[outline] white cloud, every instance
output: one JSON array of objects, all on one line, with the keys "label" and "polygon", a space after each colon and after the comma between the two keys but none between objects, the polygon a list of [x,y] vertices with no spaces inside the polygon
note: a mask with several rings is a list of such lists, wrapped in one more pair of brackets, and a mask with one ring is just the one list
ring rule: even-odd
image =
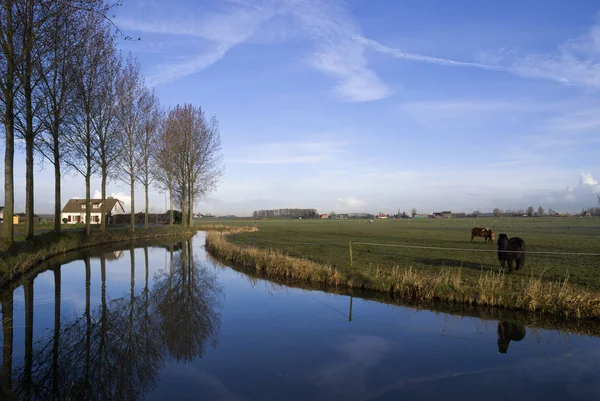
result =
[{"label": "white cloud", "polygon": [[[112,193],[107,193],[107,198],[110,197],[120,200],[124,205],[125,212],[130,212],[131,210],[131,196],[126,194],[123,192],[110,192]],[[92,197],[94,199],[101,199],[102,195],[101,191],[97,190],[96,189]]]},{"label": "white cloud", "polygon": [[563,190],[555,190],[545,196],[548,203],[548,207],[552,207],[556,210],[568,212],[571,211],[575,212],[583,208],[587,208],[595,206],[597,199],[596,194],[600,193],[600,182],[590,173],[581,173],[581,175],[577,186],[568,186]]},{"label": "white cloud", "polygon": [[579,183],[580,186],[590,186],[594,187],[600,185],[599,181],[593,177],[591,173],[582,173],[581,176]]},{"label": "white cloud", "polygon": [[362,201],[353,197],[347,197],[343,198],[337,198],[337,206],[338,212],[342,212],[357,211],[365,206],[365,202]]}]

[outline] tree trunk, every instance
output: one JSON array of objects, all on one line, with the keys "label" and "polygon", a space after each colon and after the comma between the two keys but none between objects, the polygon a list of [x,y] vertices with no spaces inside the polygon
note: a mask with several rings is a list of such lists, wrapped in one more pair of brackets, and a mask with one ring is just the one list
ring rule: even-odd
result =
[{"label": "tree trunk", "polygon": [[25,85],[26,119],[25,137],[26,153],[26,185],[25,226],[26,238],[29,239],[33,238],[34,234],[34,149],[33,115],[32,104],[32,92],[30,78],[27,77]]},{"label": "tree trunk", "polygon": [[148,185],[146,180],[145,189],[145,218],[144,225],[145,229],[148,229],[149,219],[148,215],[149,213],[149,183]]},{"label": "tree trunk", "polygon": [[55,195],[54,216],[55,214],[54,231],[59,233],[61,229],[61,175],[60,154],[59,145],[58,129],[59,128],[55,127],[56,131],[54,135],[53,153],[54,159],[54,167],[55,189]]},{"label": "tree trunk", "polygon": [[106,200],[106,195],[107,173],[107,167],[105,162],[102,163],[101,182],[102,199],[101,210],[101,218],[100,231],[105,233],[106,229],[106,215],[104,211]]},{"label": "tree trunk", "polygon": [[169,224],[172,225],[174,224],[173,220],[174,216],[173,205],[173,201],[172,182],[169,182],[169,201],[170,217]]},{"label": "tree trunk", "polygon": [[130,179],[131,199],[131,216],[130,227],[130,231],[132,234],[135,230],[135,194],[134,187],[135,183],[134,179],[133,170],[132,170]]},{"label": "tree trunk", "polygon": [[181,205],[182,203],[181,218],[181,223],[185,228],[187,225],[187,207],[186,203],[187,199],[187,188],[185,184],[185,182],[182,186]]},{"label": "tree trunk", "polygon": [[189,181],[188,198],[188,213],[187,217],[188,221],[188,226],[192,227],[192,211],[193,207],[192,202],[192,193],[193,187],[191,181]]},{"label": "tree trunk", "polygon": [[15,30],[12,22],[14,1],[7,1],[3,4],[6,29],[6,46],[5,55],[6,69],[5,73],[6,85],[6,90],[3,94],[5,107],[4,111],[5,137],[5,156],[4,160],[5,164],[4,197],[4,216],[2,237],[7,246],[12,246],[14,239],[14,226],[13,222],[14,206],[14,176],[13,172],[14,158],[14,118],[15,78],[15,60],[13,36]]},{"label": "tree trunk", "polygon": [[86,174],[85,180],[86,184],[86,199],[85,228],[86,235],[90,236],[91,230],[91,204],[90,200],[91,184],[91,173],[88,165],[88,170]]},{"label": "tree trunk", "polygon": [[2,235],[7,246],[12,246],[14,238],[14,223],[13,219],[14,211],[14,176],[13,172],[14,158],[14,122],[13,99],[9,97],[5,100],[6,104],[5,139],[5,180],[4,187],[5,195],[3,215],[3,231]]}]

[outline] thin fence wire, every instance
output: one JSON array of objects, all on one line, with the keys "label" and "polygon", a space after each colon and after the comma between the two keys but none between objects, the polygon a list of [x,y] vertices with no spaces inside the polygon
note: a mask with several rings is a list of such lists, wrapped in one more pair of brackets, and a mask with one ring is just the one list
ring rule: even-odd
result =
[{"label": "thin fence wire", "polygon": [[[464,252],[513,253],[535,254],[546,255],[586,256],[600,256],[600,253],[588,252],[563,252],[541,251],[518,251],[491,249],[478,249],[468,248],[446,247],[427,246],[417,245],[391,244],[360,242],[351,241],[352,245],[372,246],[398,248],[416,249],[435,250],[458,251]],[[338,246],[347,247],[349,243],[331,242],[320,242],[298,241],[279,241],[267,240],[256,238],[254,242],[263,243],[289,245],[311,245]]]},{"label": "thin fence wire", "polygon": [[574,252],[561,252],[539,251],[516,251],[492,249],[476,249],[466,248],[444,247],[423,246],[415,245],[386,244],[376,243],[352,242],[352,245],[378,246],[383,247],[405,248],[418,249],[446,250],[451,251],[481,252],[491,252],[514,253],[535,254],[558,255],[583,256],[600,256],[600,253]]}]

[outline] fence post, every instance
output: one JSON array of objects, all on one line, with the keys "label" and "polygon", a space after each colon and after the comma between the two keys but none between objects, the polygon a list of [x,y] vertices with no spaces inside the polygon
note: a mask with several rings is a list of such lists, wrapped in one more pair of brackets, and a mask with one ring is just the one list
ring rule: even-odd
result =
[{"label": "fence post", "polygon": [[352,294],[350,297],[349,315],[349,321],[352,321]]},{"label": "fence post", "polygon": [[353,242],[349,241],[349,247],[350,263],[351,267],[353,266],[353,262],[352,249],[352,243]]}]

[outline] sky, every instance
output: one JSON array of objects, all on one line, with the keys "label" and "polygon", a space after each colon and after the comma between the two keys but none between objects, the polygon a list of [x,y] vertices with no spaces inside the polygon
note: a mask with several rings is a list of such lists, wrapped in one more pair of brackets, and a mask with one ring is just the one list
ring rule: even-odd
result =
[{"label": "sky", "polygon": [[[142,40],[120,42],[120,48],[139,58],[147,84],[155,89],[164,108],[191,102],[219,119],[225,173],[217,189],[195,207],[200,213],[250,215],[253,210],[286,207],[315,208],[322,212],[395,212],[399,210],[426,212],[445,210],[469,212],[536,206],[574,212],[597,205],[595,193],[600,192],[600,7],[599,1],[507,0],[501,2],[426,0],[177,0],[124,0],[124,6],[116,8],[114,21],[123,33]],[[50,166],[36,168],[36,207],[40,214],[53,211],[53,178]],[[83,178],[69,175],[63,181],[63,200],[85,196]],[[24,209],[24,152],[16,156],[16,209]],[[111,182],[108,192],[130,203],[127,185]],[[153,211],[165,211],[165,195],[154,191],[150,198]],[[136,208],[143,208],[143,188],[136,191]],[[100,191],[99,179],[95,179],[92,192]]]}]

